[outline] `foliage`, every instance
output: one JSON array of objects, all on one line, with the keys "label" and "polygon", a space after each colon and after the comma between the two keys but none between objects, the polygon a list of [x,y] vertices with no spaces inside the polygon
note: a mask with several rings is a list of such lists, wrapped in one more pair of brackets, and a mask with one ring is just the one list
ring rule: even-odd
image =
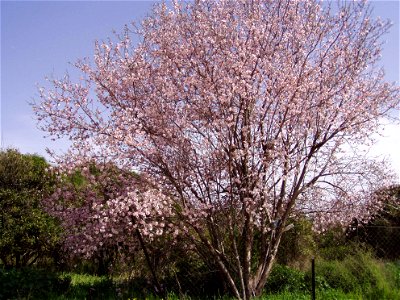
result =
[{"label": "foliage", "polygon": [[206,265],[204,261],[195,251],[186,249],[178,244],[171,247],[171,251],[165,251],[163,252],[169,256],[164,261],[164,266],[162,274],[162,281],[168,289],[169,292],[172,292],[178,295],[184,295],[201,298],[202,297],[214,297],[218,295],[224,294],[225,290],[223,281],[217,267],[210,262]]},{"label": "foliage", "polygon": [[50,294],[62,294],[67,292],[71,279],[67,275],[62,278],[59,278],[57,274],[45,270],[30,268],[13,269],[7,270],[0,268],[0,299],[48,299]]},{"label": "foliage", "polygon": [[49,166],[43,158],[36,155],[26,155],[20,154],[17,150],[10,149],[0,152],[0,260],[6,266],[24,266],[32,264],[44,257],[51,254],[58,242],[60,231],[56,221],[43,211],[40,201],[50,192],[53,182],[52,178],[48,176],[46,170]]},{"label": "foliage", "polygon": [[277,260],[279,264],[287,265],[299,269],[304,270],[308,268],[309,263],[311,259],[315,254],[317,250],[317,244],[315,240],[315,233],[312,228],[312,222],[305,218],[298,217],[297,219],[292,219],[289,223],[293,224],[293,228],[288,231],[283,237],[279,247],[280,247],[277,257]]},{"label": "foliage", "polygon": [[348,230],[347,236],[349,240],[354,240],[358,242],[364,243],[373,249],[375,253],[378,257],[391,260],[400,258],[400,253],[398,245],[400,244],[400,185],[396,185],[377,191],[375,197],[382,199],[383,204],[381,209],[372,216],[370,220],[365,221],[359,220],[354,220]]},{"label": "foliage", "polygon": [[304,291],[308,290],[309,282],[306,282],[305,277],[305,273],[288,267],[283,265],[276,264],[273,269],[269,278],[267,282],[265,292],[269,293],[274,293],[274,294],[286,291],[292,292],[297,291]]},{"label": "foliage", "polygon": [[[370,298],[365,298],[365,294],[358,292],[354,292],[346,293],[340,290],[333,289],[329,289],[329,290],[318,292],[316,296],[317,299],[332,300],[364,300]],[[260,298],[260,300],[306,300],[310,299],[311,295],[310,293],[298,292],[286,292],[288,291],[278,294],[273,294],[265,296]],[[394,300],[394,298],[379,298],[381,299]],[[371,298],[372,300],[376,298]]]},{"label": "foliage", "polygon": [[389,277],[392,278],[391,283],[392,283],[394,288],[398,290],[400,290],[400,261],[396,261],[398,262],[392,262],[386,263],[386,267]]},{"label": "foliage", "polygon": [[337,226],[329,229],[324,232],[314,236],[317,245],[317,249],[318,256],[326,260],[342,260],[346,257],[354,253],[355,249],[360,249],[361,245],[355,241],[350,240],[346,233],[346,229],[341,226]]},{"label": "foliage", "polygon": [[[78,219],[82,212],[96,243],[88,243],[89,237],[80,233],[82,244],[76,251],[91,255],[99,244],[117,240],[122,228],[142,229],[150,237],[153,231],[170,226],[204,257],[217,267],[233,296],[246,299],[261,293],[274,264],[279,245],[289,219],[295,215],[308,215],[318,230],[337,223],[347,223],[354,217],[367,217],[381,206],[375,198],[369,196],[372,190],[391,181],[384,167],[346,149],[356,149],[378,130],[380,119],[399,103],[399,88],[393,84],[386,83],[377,63],[381,52],[381,36],[389,29],[389,23],[371,19],[369,7],[363,2],[340,2],[336,8],[334,2],[278,0],[274,1],[211,1],[175,2],[170,6],[161,3],[136,31],[142,41],[134,49],[129,27],[114,41],[97,43],[93,62],[82,60],[75,65],[84,74],[77,85],[67,76],[61,80],[53,79],[51,89],[39,89],[41,100],[34,108],[44,131],[55,137],[67,136],[74,142],[71,150],[61,163],[70,168],[94,159],[98,162],[113,162],[127,171],[137,170],[157,186],[156,192],[143,194],[127,189],[112,195],[105,203],[90,200],[95,213],[88,218],[87,210],[71,209],[71,220]],[[142,215],[138,218],[125,218],[125,212]]]},{"label": "foliage", "polygon": [[338,289],[347,292],[361,292],[366,298],[375,299],[395,299],[400,295],[400,291],[396,285],[394,274],[381,262],[373,258],[369,252],[359,251],[355,249],[355,253],[352,255],[347,257],[340,261],[336,260],[326,261],[328,260],[321,260],[316,263],[316,273],[324,278],[331,288]]}]

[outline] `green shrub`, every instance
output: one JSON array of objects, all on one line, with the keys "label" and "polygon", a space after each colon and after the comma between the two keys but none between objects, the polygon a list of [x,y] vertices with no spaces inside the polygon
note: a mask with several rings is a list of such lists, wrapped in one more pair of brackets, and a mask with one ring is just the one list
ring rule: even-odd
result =
[{"label": "green shrub", "polygon": [[322,258],[326,260],[342,260],[346,257],[350,255],[354,254],[354,249],[361,247],[358,244],[349,242],[347,239],[345,232],[343,228],[339,226],[330,229],[320,234],[315,237],[318,247],[318,255]]},{"label": "green shrub", "polygon": [[11,270],[0,269],[0,299],[18,299],[22,298],[35,299],[49,299],[54,294],[61,294],[66,292],[70,285],[71,279],[69,276],[59,277],[55,274],[44,270],[29,268],[23,268],[21,269],[9,269]]},{"label": "green shrub", "polygon": [[266,293],[275,293],[285,291],[302,291],[307,290],[307,284],[305,280],[305,273],[288,267],[286,266],[277,264],[274,267],[268,279],[266,286]]},{"label": "green shrub", "polygon": [[312,229],[312,222],[304,218],[299,218],[299,219],[288,222],[294,225],[294,227],[285,233],[282,238],[277,256],[277,260],[279,264],[286,265],[302,270],[306,268],[309,263],[311,259],[315,254],[316,248],[316,244],[314,240],[314,233]]},{"label": "green shrub", "polygon": [[[316,299],[331,300],[364,300],[363,296],[356,293],[344,293],[343,291],[330,289],[325,291],[316,293]],[[305,292],[300,291],[292,292],[287,291],[277,294],[270,294],[260,298],[257,300],[307,300],[311,299],[311,295],[309,291]]]},{"label": "green shrub", "polygon": [[6,150],[0,150],[0,261],[3,266],[10,267],[24,267],[50,260],[52,254],[58,245],[60,237],[61,230],[56,220],[48,215],[41,206],[41,202],[45,196],[51,192],[54,184],[54,178],[46,170],[49,166],[45,159],[36,155],[21,154],[17,150],[11,149]]},{"label": "green shrub", "polygon": [[316,273],[325,279],[328,285],[334,289],[341,290],[347,293],[352,292],[362,294],[365,299],[400,299],[400,291],[396,282],[396,267],[392,265],[391,269],[382,262],[374,258],[370,252],[358,250],[352,255],[347,256],[342,260],[334,260],[330,261],[321,259],[316,262]]},{"label": "green shrub", "polygon": [[345,292],[353,291],[357,289],[357,279],[348,269],[341,261],[329,261],[321,260],[316,262],[316,273],[323,278],[324,278],[329,286],[335,289],[339,289]]}]

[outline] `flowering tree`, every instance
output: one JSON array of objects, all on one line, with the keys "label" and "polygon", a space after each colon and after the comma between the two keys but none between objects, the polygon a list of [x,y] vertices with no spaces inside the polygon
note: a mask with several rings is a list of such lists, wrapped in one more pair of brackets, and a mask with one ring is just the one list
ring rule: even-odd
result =
[{"label": "flowering tree", "polygon": [[44,203],[48,211],[61,220],[66,231],[66,237],[65,244],[71,254],[89,257],[104,248],[116,246],[134,248],[138,247],[137,237],[150,239],[162,234],[166,225],[163,221],[169,214],[170,206],[167,198],[156,189],[144,188],[147,184],[142,180],[132,173],[124,172],[109,164],[104,166],[92,164],[90,167],[84,166],[80,168],[59,171],[59,186],[51,196],[45,199]]},{"label": "flowering tree", "polygon": [[68,162],[64,161],[63,167],[52,170],[57,176],[58,187],[53,194],[45,199],[43,203],[48,212],[59,219],[64,230],[64,235],[63,239],[65,252],[72,257],[94,258],[98,260],[100,273],[104,273],[115,258],[116,253],[131,255],[142,249],[149,268],[152,274],[157,292],[162,292],[155,273],[155,267],[151,262],[147,244],[158,237],[171,232],[172,228],[167,226],[166,220],[171,214],[171,208],[170,201],[153,185],[148,181],[132,172],[126,172],[109,163],[103,164],[88,162],[84,165],[78,165],[72,161]]},{"label": "flowering tree", "polygon": [[123,168],[137,170],[159,184],[159,193],[173,202],[174,214],[180,225],[179,230],[198,251],[206,252],[219,269],[234,296],[246,299],[261,293],[274,262],[282,234],[289,229],[287,220],[297,214],[305,214],[313,219],[316,229],[322,229],[332,223],[347,222],[355,216],[366,216],[380,205],[368,193],[386,180],[378,165],[351,151],[369,140],[368,136],[379,128],[379,119],[398,103],[399,88],[383,81],[383,72],[376,67],[381,47],[380,37],[389,29],[388,23],[370,19],[370,8],[363,2],[351,2],[335,7],[316,1],[277,0],[273,1],[196,1],[190,4],[174,3],[170,9],[166,4],[159,5],[136,32],[142,39],[136,47],[132,45],[129,28],[114,42],[96,43],[94,62],[82,60],[75,65],[84,75],[76,85],[67,77],[61,80],[52,80],[53,89],[40,89],[41,101],[34,106],[43,129],[55,137],[67,136],[74,142],[70,155],[111,160]]}]

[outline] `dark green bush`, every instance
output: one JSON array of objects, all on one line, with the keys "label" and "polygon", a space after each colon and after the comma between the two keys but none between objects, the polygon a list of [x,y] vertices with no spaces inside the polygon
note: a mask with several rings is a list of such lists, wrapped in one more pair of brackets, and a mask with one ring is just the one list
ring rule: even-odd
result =
[{"label": "dark green bush", "polygon": [[11,270],[0,269],[0,299],[18,299],[22,298],[37,299],[47,299],[51,298],[51,295],[57,294],[61,295],[67,291],[71,282],[71,278],[67,276],[60,278],[57,274],[44,270],[29,268],[23,268],[21,269],[9,269]]},{"label": "dark green bush", "polygon": [[57,221],[46,213],[41,206],[41,202],[46,195],[51,193],[54,183],[54,178],[46,170],[49,166],[45,159],[36,155],[21,154],[17,150],[11,149],[0,151],[0,260],[1,264],[7,267],[25,267],[51,260],[51,255],[59,243],[61,229],[58,225]]},{"label": "dark green bush", "polygon": [[223,281],[218,270],[211,265],[206,265],[197,253],[185,251],[183,249],[175,248],[175,253],[171,253],[166,265],[162,273],[162,281],[166,288],[167,292],[171,292],[180,295],[184,294],[196,298],[212,297],[224,293]]},{"label": "dark green bush", "polygon": [[316,249],[316,243],[314,239],[314,233],[312,229],[312,222],[305,218],[299,218],[299,219],[288,222],[294,225],[294,227],[285,233],[282,238],[277,256],[277,260],[279,264],[287,265],[294,268],[303,270],[307,268],[311,259],[315,255]]},{"label": "dark green bush", "polygon": [[322,258],[326,260],[342,260],[346,257],[353,254],[355,250],[361,246],[359,244],[350,242],[347,240],[346,233],[342,227],[335,227],[315,236],[318,247],[318,255]]},{"label": "dark green bush", "polygon": [[303,291],[308,289],[306,280],[305,279],[305,273],[288,267],[284,265],[277,264],[274,267],[269,277],[267,282],[265,291],[268,293],[275,293],[285,291]]}]

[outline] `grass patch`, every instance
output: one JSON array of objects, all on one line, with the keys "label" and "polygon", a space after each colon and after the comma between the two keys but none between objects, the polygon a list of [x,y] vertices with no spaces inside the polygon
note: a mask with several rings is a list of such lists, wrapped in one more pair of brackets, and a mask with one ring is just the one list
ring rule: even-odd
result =
[{"label": "grass patch", "polygon": [[61,278],[66,277],[71,279],[71,283],[66,293],[61,295],[57,295],[59,299],[117,299],[117,292],[114,285],[113,281],[109,278],[104,276],[97,276],[86,274],[63,273],[65,274],[60,275]]},{"label": "grass patch", "polygon": [[[325,291],[319,292],[315,295],[317,299],[332,300],[361,300],[366,299],[361,295],[356,294],[358,293],[344,293],[343,291],[330,289]],[[282,293],[276,294],[271,294],[263,296],[258,300],[307,300],[311,299],[311,294],[303,292],[291,292],[287,291]]]}]

